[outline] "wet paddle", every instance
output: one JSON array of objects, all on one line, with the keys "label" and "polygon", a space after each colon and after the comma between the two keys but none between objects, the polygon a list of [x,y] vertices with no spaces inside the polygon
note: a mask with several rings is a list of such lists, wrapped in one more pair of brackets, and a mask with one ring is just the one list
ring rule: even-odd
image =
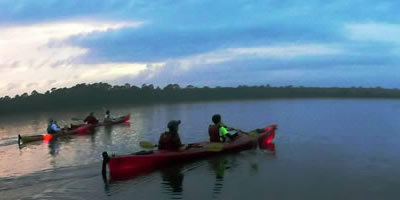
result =
[{"label": "wet paddle", "polygon": [[249,135],[251,137],[256,138],[258,137],[258,133],[255,131],[247,132],[240,129],[235,128],[228,126],[227,127],[228,129],[240,132],[241,133]]},{"label": "wet paddle", "polygon": [[158,146],[151,143],[152,142],[144,141],[140,141],[139,144],[142,148],[148,149],[152,149],[156,147]]}]

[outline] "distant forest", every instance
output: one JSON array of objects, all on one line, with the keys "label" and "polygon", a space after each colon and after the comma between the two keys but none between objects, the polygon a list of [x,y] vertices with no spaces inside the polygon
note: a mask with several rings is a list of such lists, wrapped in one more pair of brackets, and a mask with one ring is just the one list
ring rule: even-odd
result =
[{"label": "distant forest", "polygon": [[109,84],[100,82],[92,84],[79,84],[70,88],[54,88],[42,94],[34,90],[30,95],[26,93],[11,98],[7,96],[0,98],[0,114],[28,112],[35,111],[44,111],[59,110],[91,106],[103,106],[121,104],[145,104],[208,101],[233,100],[284,98],[400,98],[400,89],[368,88],[355,87],[349,88],[337,88],[297,87],[289,86],[277,87],[273,87],[269,85],[257,86],[249,86],[241,85],[237,87],[217,87],[213,88],[207,87],[197,87],[190,85],[182,87],[177,84],[170,84],[163,88],[155,87],[152,84],[148,85],[144,84],[140,87],[134,86],[129,84],[113,86]]}]

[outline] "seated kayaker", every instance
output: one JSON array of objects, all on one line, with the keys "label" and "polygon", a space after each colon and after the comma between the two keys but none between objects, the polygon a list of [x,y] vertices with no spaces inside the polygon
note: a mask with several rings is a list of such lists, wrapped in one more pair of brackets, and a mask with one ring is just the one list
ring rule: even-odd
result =
[{"label": "seated kayaker", "polygon": [[61,130],[53,119],[49,119],[49,123],[47,129],[47,133],[52,134],[54,134],[60,132]]},{"label": "seated kayaker", "polygon": [[84,119],[84,123],[85,122],[88,124],[97,124],[98,122],[98,120],[94,117],[94,113],[92,112]]},{"label": "seated kayaker", "polygon": [[237,135],[237,133],[230,135],[228,130],[235,130],[232,128],[230,128],[223,124],[221,120],[221,115],[217,114],[216,114],[212,116],[212,122],[215,124],[210,125],[209,128],[209,132],[210,142],[225,142],[227,136],[230,140],[234,140],[234,139]]},{"label": "seated kayaker", "polygon": [[159,141],[158,148],[161,150],[179,150],[182,146],[182,144],[180,138],[178,134],[178,130],[179,124],[182,122],[179,120],[173,120],[168,123],[168,127],[169,131],[162,133],[159,139]]},{"label": "seated kayaker", "polygon": [[111,121],[112,121],[112,118],[109,110],[107,110],[104,117],[104,122]]}]

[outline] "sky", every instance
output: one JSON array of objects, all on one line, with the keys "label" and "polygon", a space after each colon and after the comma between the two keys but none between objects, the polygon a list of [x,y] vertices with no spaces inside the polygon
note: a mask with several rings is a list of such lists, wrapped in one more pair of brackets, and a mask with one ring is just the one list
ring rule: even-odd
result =
[{"label": "sky", "polygon": [[275,86],[358,87],[369,87],[400,88],[400,16],[398,12],[400,1],[344,0],[329,1],[325,0],[217,0],[152,0],[84,0],[42,0],[38,1],[26,0],[0,0],[0,96],[14,96],[25,92],[29,94],[34,90],[44,92],[53,88],[71,87],[79,83],[107,82],[114,85],[128,83],[132,85],[152,84],[162,87],[170,83],[177,83],[183,86],[189,85],[204,86],[271,85]]}]

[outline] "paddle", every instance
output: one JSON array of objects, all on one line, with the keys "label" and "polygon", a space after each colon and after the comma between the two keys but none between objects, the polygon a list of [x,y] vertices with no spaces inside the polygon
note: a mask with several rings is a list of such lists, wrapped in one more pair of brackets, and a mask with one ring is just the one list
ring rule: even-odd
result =
[{"label": "paddle", "polygon": [[257,132],[253,131],[249,132],[244,131],[240,129],[235,128],[228,126],[225,125],[227,128],[228,129],[240,132],[248,135],[254,138],[257,138],[258,136]]},{"label": "paddle", "polygon": [[[191,148],[203,148],[207,150],[208,151],[218,152],[223,150],[223,144],[221,143],[208,143],[203,145],[199,144],[188,144],[186,148],[186,149]],[[153,143],[146,141],[140,141],[139,143],[142,148],[148,149],[152,149],[158,146],[159,145],[154,145]]]},{"label": "paddle", "polygon": [[152,149],[156,147],[158,146],[151,143],[152,142],[144,141],[140,141],[139,144],[142,148],[148,149]]}]

